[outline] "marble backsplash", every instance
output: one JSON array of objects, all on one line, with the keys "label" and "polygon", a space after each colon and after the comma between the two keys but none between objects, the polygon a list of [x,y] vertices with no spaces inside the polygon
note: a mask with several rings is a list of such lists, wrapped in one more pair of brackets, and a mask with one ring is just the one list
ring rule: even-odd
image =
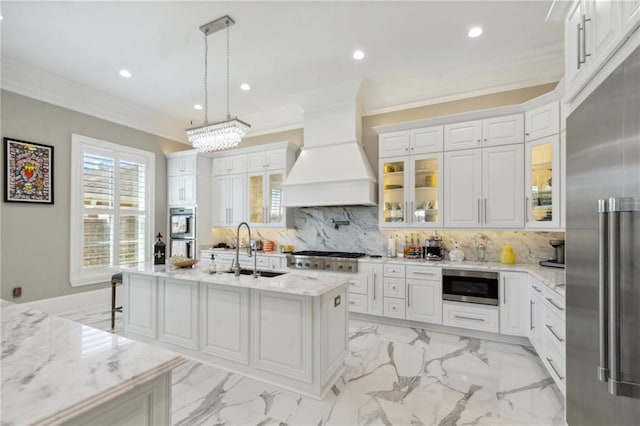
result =
[{"label": "marble backsplash", "polygon": [[[396,237],[398,253],[402,253],[406,236],[410,240],[412,234],[415,241],[423,243],[434,231],[429,229],[397,230],[378,230],[378,207],[355,206],[347,207],[294,208],[290,211],[293,216],[293,229],[272,229],[264,228],[252,229],[252,238],[275,241],[278,251],[281,245],[290,244],[296,250],[320,250],[356,252],[385,255],[389,237]],[[459,242],[467,260],[476,260],[475,249],[476,245],[481,243],[486,246],[486,261],[498,261],[502,247],[506,244],[512,245],[518,263],[534,263],[552,257],[552,249],[548,242],[552,239],[564,239],[564,232],[505,231],[487,230],[438,230],[438,234],[443,238],[443,244],[447,250],[454,248],[450,240]],[[215,229],[214,234],[214,242],[224,242],[235,247],[236,229]],[[350,225],[340,225],[337,229],[332,221],[349,221]],[[246,230],[242,229],[241,237],[246,243]]]}]

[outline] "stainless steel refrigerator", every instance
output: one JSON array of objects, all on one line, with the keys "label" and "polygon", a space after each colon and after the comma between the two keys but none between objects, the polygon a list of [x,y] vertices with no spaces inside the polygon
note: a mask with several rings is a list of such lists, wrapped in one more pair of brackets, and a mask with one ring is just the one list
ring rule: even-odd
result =
[{"label": "stainless steel refrigerator", "polygon": [[567,118],[566,257],[566,308],[566,398],[567,424],[572,425],[640,425],[640,105],[640,47]]}]

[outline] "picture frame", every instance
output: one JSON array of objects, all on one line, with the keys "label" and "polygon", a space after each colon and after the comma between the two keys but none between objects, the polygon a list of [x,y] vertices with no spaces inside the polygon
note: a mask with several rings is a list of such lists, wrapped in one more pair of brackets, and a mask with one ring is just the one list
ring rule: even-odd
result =
[{"label": "picture frame", "polygon": [[5,169],[4,202],[46,204],[54,204],[54,148],[53,146],[4,137],[4,159]]}]

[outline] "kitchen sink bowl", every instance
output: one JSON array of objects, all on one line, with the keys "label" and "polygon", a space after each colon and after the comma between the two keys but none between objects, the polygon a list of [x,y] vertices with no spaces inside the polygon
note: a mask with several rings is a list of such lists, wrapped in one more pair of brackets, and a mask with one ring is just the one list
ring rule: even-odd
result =
[{"label": "kitchen sink bowl", "polygon": [[[259,276],[270,278],[280,276],[286,274],[287,272],[265,271],[257,270]],[[252,275],[253,273],[253,269],[249,269],[243,268],[239,271],[241,275]],[[232,271],[225,271],[228,273],[235,273],[235,271],[230,270]]]}]

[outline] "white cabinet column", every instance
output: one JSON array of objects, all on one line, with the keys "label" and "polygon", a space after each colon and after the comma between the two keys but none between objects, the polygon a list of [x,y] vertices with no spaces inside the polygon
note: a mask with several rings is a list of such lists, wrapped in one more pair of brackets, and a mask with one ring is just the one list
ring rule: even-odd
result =
[{"label": "white cabinet column", "polygon": [[528,281],[529,277],[528,273],[506,272],[500,272],[500,333],[505,334],[526,337],[530,327],[529,308],[529,286]]}]

